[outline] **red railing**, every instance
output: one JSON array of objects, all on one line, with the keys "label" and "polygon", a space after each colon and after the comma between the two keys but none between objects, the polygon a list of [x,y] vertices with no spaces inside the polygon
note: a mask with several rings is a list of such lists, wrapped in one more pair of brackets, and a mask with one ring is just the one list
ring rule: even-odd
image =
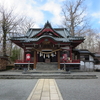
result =
[{"label": "red railing", "polygon": [[[24,60],[16,60],[15,63],[28,63],[28,61]],[[35,61],[30,61],[30,63],[33,63]]]},{"label": "red railing", "polygon": [[[65,63],[80,63],[80,60],[67,60]],[[16,60],[15,63],[28,63],[28,61],[24,60]],[[64,61],[62,60],[61,59],[60,63],[64,63]],[[30,61],[30,63],[34,63],[34,61]]]},{"label": "red railing", "polygon": [[73,63],[80,63],[80,60],[72,60]]},{"label": "red railing", "polygon": [[68,60],[65,62],[64,62],[62,59],[60,63],[81,63],[80,62],[79,58],[78,60]]}]

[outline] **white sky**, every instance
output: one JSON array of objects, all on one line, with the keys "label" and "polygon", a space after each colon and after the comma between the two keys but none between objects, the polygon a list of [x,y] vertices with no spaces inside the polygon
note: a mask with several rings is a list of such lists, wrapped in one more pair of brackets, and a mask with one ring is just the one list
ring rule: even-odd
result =
[{"label": "white sky", "polygon": [[[61,25],[61,18],[62,20],[61,11],[61,7],[63,3],[63,1],[66,1],[64,0],[0,0],[0,4],[4,4],[7,8],[14,7],[16,13],[18,13],[20,15],[26,16],[30,18],[35,22],[35,26],[33,27],[42,27],[47,21],[47,20],[51,23],[52,23],[53,26],[56,26]],[[99,27],[100,29],[100,8],[99,10],[100,5],[99,7],[100,1],[98,0],[86,0],[87,2],[87,7],[89,8],[88,12],[89,10],[89,13],[93,19],[94,27]]]}]

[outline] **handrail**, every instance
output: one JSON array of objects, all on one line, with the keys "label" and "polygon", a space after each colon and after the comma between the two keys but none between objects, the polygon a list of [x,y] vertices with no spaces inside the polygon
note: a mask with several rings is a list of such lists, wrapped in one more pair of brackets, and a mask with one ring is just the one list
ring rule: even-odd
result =
[{"label": "handrail", "polygon": [[[24,60],[16,60],[15,63],[28,63],[28,61]],[[30,63],[33,63],[35,61],[30,61]]]},{"label": "handrail", "polygon": [[62,60],[61,59],[61,63],[80,63],[80,60],[78,59],[76,60],[66,60],[66,62],[65,62]]}]

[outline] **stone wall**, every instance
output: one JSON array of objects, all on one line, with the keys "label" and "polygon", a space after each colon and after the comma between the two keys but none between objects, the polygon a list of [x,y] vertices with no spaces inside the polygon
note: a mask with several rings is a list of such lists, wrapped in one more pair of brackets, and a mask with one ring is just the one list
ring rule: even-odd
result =
[{"label": "stone wall", "polygon": [[3,57],[0,57],[0,70],[6,70],[6,65],[7,67],[8,62],[7,58]]}]

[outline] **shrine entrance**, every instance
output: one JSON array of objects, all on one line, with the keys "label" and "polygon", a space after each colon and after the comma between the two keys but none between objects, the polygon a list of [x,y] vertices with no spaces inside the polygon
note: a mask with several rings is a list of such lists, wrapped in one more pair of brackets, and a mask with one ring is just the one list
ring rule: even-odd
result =
[{"label": "shrine entrance", "polygon": [[50,50],[42,50],[43,53],[39,52],[41,53],[38,53],[38,62],[43,62],[48,63],[53,62],[57,62],[57,57],[56,52],[48,54],[50,53],[48,52],[53,52]]}]

